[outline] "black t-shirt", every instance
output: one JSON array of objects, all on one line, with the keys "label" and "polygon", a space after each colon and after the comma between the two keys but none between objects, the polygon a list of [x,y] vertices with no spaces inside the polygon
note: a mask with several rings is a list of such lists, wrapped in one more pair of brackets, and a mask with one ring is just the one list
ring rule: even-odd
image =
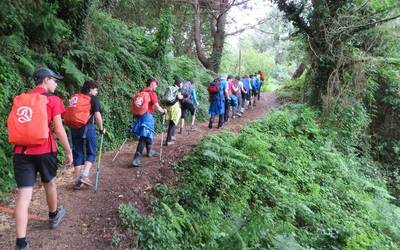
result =
[{"label": "black t-shirt", "polygon": [[94,123],[94,113],[97,112],[101,112],[101,108],[99,98],[96,96],[90,95],[91,99],[91,106],[90,115],[91,115],[89,119],[88,123]]}]

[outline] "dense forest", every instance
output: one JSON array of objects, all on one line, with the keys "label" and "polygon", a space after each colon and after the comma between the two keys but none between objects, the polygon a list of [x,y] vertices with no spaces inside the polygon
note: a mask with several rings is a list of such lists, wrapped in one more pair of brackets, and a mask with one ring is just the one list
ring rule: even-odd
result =
[{"label": "dense forest", "polygon": [[[0,10],[0,136],[0,158],[3,163],[0,169],[0,198],[6,200],[15,185],[12,165],[11,146],[7,140],[6,121],[15,95],[33,88],[32,74],[38,66],[48,66],[65,76],[56,92],[65,100],[80,88],[85,80],[94,79],[100,82],[99,95],[101,99],[106,129],[105,145],[108,150],[117,148],[124,139],[132,121],[129,105],[134,93],[143,87],[147,78],[156,77],[160,83],[160,94],[177,76],[196,81],[200,104],[198,115],[200,120],[208,119],[208,99],[207,86],[212,79],[224,73],[235,75],[264,71],[268,77],[262,91],[274,91],[283,105],[268,113],[263,119],[252,122],[236,133],[226,131],[206,137],[182,161],[171,164],[180,182],[172,186],[160,184],[153,187],[156,198],[152,215],[144,215],[132,204],[120,204],[118,212],[126,234],[132,235],[131,242],[126,242],[116,234],[112,242],[114,248],[120,244],[147,249],[400,249],[400,181],[400,4],[397,0],[256,0],[245,1],[225,0],[56,0],[18,1],[3,0]],[[253,22],[235,26],[239,20],[251,17]],[[262,13],[259,18],[255,18],[256,11]]]}]

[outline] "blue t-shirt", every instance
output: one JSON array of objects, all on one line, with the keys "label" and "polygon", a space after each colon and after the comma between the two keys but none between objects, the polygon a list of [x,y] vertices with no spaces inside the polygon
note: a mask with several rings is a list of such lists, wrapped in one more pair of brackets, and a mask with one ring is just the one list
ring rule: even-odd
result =
[{"label": "blue t-shirt", "polygon": [[192,88],[191,98],[192,98],[194,104],[197,105],[198,105],[198,101],[196,92],[195,88]]},{"label": "blue t-shirt", "polygon": [[249,92],[250,88],[250,82],[249,78],[242,78],[243,85],[245,90],[248,92]]},{"label": "blue t-shirt", "polygon": [[225,80],[221,80],[219,88],[219,94],[220,98],[224,99],[225,97],[225,93],[228,87],[228,85],[226,81]]},{"label": "blue t-shirt", "polygon": [[255,77],[251,78],[251,80],[252,88],[257,91],[258,91],[260,86],[259,81],[260,80],[256,77]]}]

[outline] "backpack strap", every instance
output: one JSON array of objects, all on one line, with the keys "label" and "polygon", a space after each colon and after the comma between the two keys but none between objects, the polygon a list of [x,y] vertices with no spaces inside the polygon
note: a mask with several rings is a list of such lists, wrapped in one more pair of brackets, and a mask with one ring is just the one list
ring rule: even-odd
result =
[{"label": "backpack strap", "polygon": [[[94,117],[94,114],[95,113],[90,113],[90,114],[87,124],[84,126],[87,126],[90,122],[90,118],[91,120],[93,116]],[[90,104],[91,108],[90,106],[90,112],[92,108],[92,96],[90,95],[89,94],[90,98]],[[92,123],[94,124],[95,122],[95,118],[93,118],[93,119]],[[84,135],[86,138],[86,128],[85,131]]]},{"label": "backpack strap", "polygon": [[[51,125],[49,122],[48,127],[49,125],[49,137],[50,149],[50,153],[54,153],[52,144],[51,135]],[[42,95],[47,96],[45,97],[54,96],[54,94],[53,93],[45,92],[46,93],[42,93]],[[51,117],[50,123],[53,120]],[[25,148],[24,152],[26,150]]]}]

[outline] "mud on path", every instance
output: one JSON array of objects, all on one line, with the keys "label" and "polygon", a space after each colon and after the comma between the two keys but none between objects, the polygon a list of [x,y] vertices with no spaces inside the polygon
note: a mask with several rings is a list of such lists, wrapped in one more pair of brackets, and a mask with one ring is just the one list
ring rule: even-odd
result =
[{"label": "mud on path", "polygon": [[[136,146],[136,142],[127,142],[116,160],[112,163],[116,150],[103,153],[101,164],[101,174],[98,194],[91,189],[76,190],[72,189],[73,174],[72,169],[58,176],[56,182],[58,186],[59,204],[63,204],[67,212],[62,223],[54,230],[48,230],[47,221],[41,221],[40,218],[47,219],[48,213],[44,189],[40,186],[35,187],[31,205],[29,211],[36,219],[29,219],[27,237],[31,249],[102,249],[129,248],[134,247],[128,245],[113,247],[111,243],[114,234],[124,242],[128,242],[125,234],[119,233],[122,231],[117,212],[120,203],[133,203],[143,214],[149,214],[152,210],[151,202],[155,199],[152,195],[152,189],[155,184],[160,183],[170,185],[176,182],[175,171],[168,166],[172,163],[178,161],[185,155],[189,153],[194,145],[206,135],[220,131],[216,128],[208,129],[208,123],[199,123],[196,132],[176,134],[177,140],[175,144],[163,148],[163,155],[164,163],[160,163],[158,157],[142,157],[143,168],[131,168],[131,162]],[[242,118],[230,119],[224,130],[238,131],[243,124],[262,117],[270,108],[279,106],[274,93],[264,93],[254,109],[246,111]],[[10,214],[0,212],[0,249],[14,249],[15,239],[15,222]],[[15,191],[11,195],[9,203],[0,206],[14,208]],[[157,135],[153,148],[158,152],[160,148],[160,135]],[[91,180],[95,179],[95,166],[91,171]]]}]

